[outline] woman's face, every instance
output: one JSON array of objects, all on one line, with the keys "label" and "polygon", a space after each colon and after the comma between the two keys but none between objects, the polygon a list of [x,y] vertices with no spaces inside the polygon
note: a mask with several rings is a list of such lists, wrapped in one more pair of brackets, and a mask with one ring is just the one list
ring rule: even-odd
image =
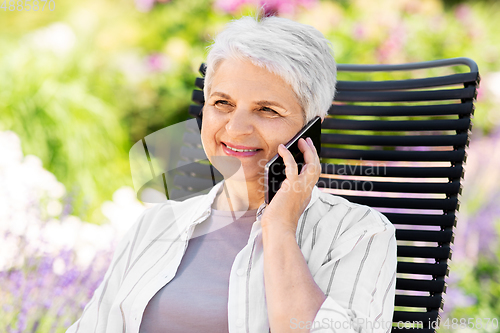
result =
[{"label": "woman's face", "polygon": [[[203,110],[203,120],[201,136],[205,151],[211,162],[217,167],[212,158],[214,156],[233,156],[241,162],[246,182],[258,181],[263,176],[265,164],[277,153],[279,143],[286,143],[305,125],[302,109],[291,87],[280,77],[264,69],[253,64],[248,60],[227,59],[222,62],[214,75],[211,89]],[[252,150],[247,152],[236,152],[227,147],[248,150]]]}]

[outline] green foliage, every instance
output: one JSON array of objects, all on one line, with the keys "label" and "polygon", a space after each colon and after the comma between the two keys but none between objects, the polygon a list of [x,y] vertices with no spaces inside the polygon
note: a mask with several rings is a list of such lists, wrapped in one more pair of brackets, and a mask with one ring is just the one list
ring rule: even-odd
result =
[{"label": "green foliage", "polygon": [[[62,60],[50,53],[42,52],[36,54],[26,47],[21,47],[13,50],[3,49],[0,53],[0,61],[3,65],[0,69],[0,89],[3,93],[0,102],[2,130],[11,129],[23,137],[24,153],[37,155],[51,171],[55,173],[70,191],[74,191],[74,199],[77,209],[76,214],[82,215],[86,214],[84,201],[94,213],[95,208],[117,188],[128,180],[124,177],[128,166],[122,155],[128,145],[127,134],[120,124],[119,113],[109,98],[91,93],[91,80],[84,66],[78,66],[76,59]],[[105,178],[108,186],[100,186]],[[84,63],[89,58],[83,57],[79,59]]]}]

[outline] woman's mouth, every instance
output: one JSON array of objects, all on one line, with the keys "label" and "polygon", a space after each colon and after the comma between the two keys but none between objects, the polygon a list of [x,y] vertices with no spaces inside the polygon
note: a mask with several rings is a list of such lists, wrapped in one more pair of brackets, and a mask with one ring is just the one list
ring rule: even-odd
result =
[{"label": "woman's mouth", "polygon": [[253,156],[263,149],[258,148],[246,147],[239,146],[235,147],[234,147],[228,144],[224,143],[222,143],[222,147],[225,153],[230,156],[241,157],[246,157]]}]

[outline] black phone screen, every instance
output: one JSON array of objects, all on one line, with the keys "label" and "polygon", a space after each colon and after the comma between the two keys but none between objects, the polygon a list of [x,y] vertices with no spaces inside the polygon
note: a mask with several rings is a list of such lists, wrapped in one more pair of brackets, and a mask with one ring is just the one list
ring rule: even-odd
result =
[{"label": "black phone screen", "polygon": [[[300,174],[303,165],[305,164],[303,155],[298,146],[298,140],[301,138],[311,137],[319,156],[321,147],[321,118],[317,116],[306,124],[285,146],[292,154],[298,166],[298,173]],[[265,165],[265,177],[266,193],[265,200],[268,205],[281,186],[282,182],[286,179],[285,166],[283,159],[278,153]]]}]

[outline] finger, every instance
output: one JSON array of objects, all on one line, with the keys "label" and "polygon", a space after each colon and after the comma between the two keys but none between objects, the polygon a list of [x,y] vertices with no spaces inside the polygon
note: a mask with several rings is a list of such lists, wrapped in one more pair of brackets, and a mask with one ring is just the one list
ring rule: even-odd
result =
[{"label": "finger", "polygon": [[309,137],[308,136],[306,140],[307,142],[313,149],[314,150],[316,151],[316,147],[315,147],[313,142],[311,138]]},{"label": "finger", "polygon": [[316,163],[316,160],[315,153],[309,145],[309,144],[306,139],[300,137],[298,146],[304,157],[304,164],[301,171],[300,170],[300,174],[306,173],[306,172],[310,174],[312,176],[314,173],[314,168],[310,165]]},{"label": "finger", "polygon": [[317,152],[317,150],[311,138],[309,136],[306,140],[307,142],[311,147],[314,152],[315,157],[316,157],[318,162],[320,162],[320,160],[319,156]]},{"label": "finger", "polygon": [[313,161],[309,161],[302,170],[301,174],[306,173],[307,183],[313,186],[317,183],[319,178],[321,174],[321,165],[319,157],[317,152],[312,142],[311,138],[307,138],[306,141],[309,150],[313,156]]},{"label": "finger", "polygon": [[304,163],[301,169],[300,175],[301,173],[301,175],[307,172],[311,169],[307,167],[311,162],[311,148],[310,148],[308,143],[304,138],[300,138],[298,143],[298,147],[301,152],[302,152],[304,160]]},{"label": "finger", "polygon": [[300,138],[299,143],[299,148],[302,152],[304,156],[304,160],[305,164],[303,169],[302,170],[301,174],[304,173],[304,168],[312,175],[316,174],[317,170],[320,165],[319,160],[319,156],[318,156],[316,151],[313,146],[311,147],[310,143],[305,140],[301,139]]},{"label": "finger", "polygon": [[320,173],[320,168],[317,164],[313,164],[309,163],[302,169],[301,174],[301,175],[304,174],[306,178],[306,183],[313,183],[315,184],[318,180],[320,176],[321,172]]},{"label": "finger", "polygon": [[285,166],[285,173],[287,178],[291,180],[297,178],[298,172],[298,167],[295,160],[290,152],[284,145],[280,144],[278,148],[278,152],[283,159]]},{"label": "finger", "polygon": [[304,157],[304,161],[306,164],[315,162],[315,152],[308,142],[304,139],[302,137],[299,141],[298,146]]},{"label": "finger", "polygon": [[309,136],[306,141],[311,146],[313,151],[314,151],[315,161],[316,168],[315,172],[317,173],[317,177],[319,178],[321,174],[321,163],[320,158],[318,154],[317,150],[311,138]]}]

